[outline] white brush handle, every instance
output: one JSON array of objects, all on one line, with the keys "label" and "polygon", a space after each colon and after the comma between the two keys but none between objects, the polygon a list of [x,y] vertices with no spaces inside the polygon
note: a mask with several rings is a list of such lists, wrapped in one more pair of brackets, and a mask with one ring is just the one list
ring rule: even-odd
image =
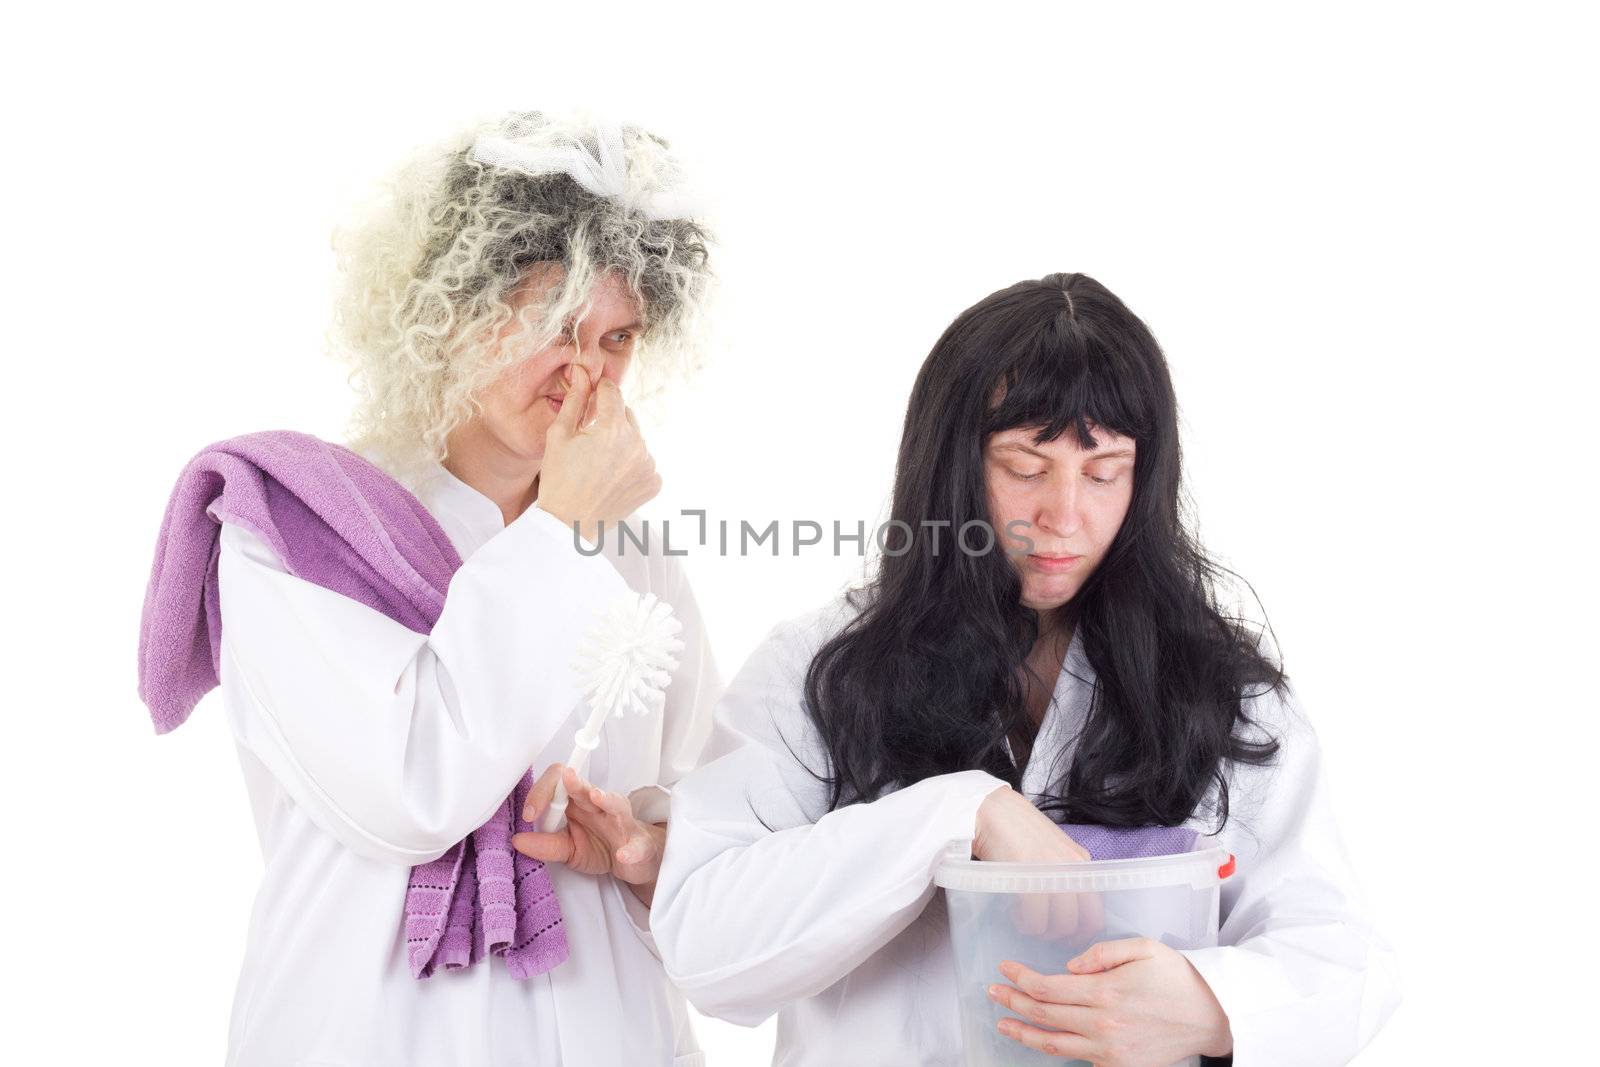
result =
[{"label": "white brush handle", "polygon": [[[599,744],[598,723],[592,720],[575,738],[575,746],[568,763],[581,778],[585,773],[590,754]],[[568,805],[568,797],[563,776],[557,783],[550,806],[541,820],[539,829],[543,832],[552,833],[560,830],[565,824],[565,812]]]}]

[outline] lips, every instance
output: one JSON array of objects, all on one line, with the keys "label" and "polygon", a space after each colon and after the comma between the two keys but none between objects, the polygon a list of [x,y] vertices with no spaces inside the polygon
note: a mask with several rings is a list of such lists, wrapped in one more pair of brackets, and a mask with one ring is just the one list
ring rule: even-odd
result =
[{"label": "lips", "polygon": [[1029,559],[1037,569],[1052,572],[1063,572],[1071,569],[1084,557],[1076,555],[1055,556],[1043,554],[1030,554]]}]

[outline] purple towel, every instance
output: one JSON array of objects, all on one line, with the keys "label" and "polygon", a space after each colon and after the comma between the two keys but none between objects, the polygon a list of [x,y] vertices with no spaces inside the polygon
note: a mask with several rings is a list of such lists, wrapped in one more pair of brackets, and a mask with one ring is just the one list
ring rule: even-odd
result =
[{"label": "purple towel", "polygon": [[[141,621],[138,687],[159,735],[181,726],[201,698],[219,684],[221,624],[217,582],[221,521],[235,522],[264,539],[295,576],[359,601],[419,633],[429,633],[442,611],[450,579],[463,562],[442,528],[417,498],[381,469],[347,448],[295,431],[268,431],[242,435],[208,446],[187,463],[172,491],[161,526]],[[524,979],[547,971],[569,958],[569,950],[550,875],[544,864],[511,849],[513,829],[536,829],[520,820],[521,805],[534,780],[531,767],[491,818],[435,861],[413,867],[405,900],[404,928],[413,977],[469,966],[491,953],[503,956],[512,976]]]},{"label": "purple towel", "polygon": [[1095,861],[1126,859],[1180,854],[1192,851],[1198,834],[1193,828],[1156,826],[1132,828],[1109,827],[1089,824],[1062,824],[1062,829],[1075,841],[1090,853],[1090,859]]}]

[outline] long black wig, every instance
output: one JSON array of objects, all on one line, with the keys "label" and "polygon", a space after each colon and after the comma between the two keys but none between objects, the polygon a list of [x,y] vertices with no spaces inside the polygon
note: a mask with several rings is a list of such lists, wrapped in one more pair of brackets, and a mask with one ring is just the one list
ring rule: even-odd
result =
[{"label": "long black wig", "polygon": [[831,773],[814,772],[830,787],[830,809],[872,799],[930,776],[968,769],[984,769],[1018,788],[1021,775],[1004,742],[1015,729],[1031,734],[1024,702],[1024,661],[1039,635],[1039,615],[1021,604],[1021,580],[1006,556],[1007,539],[996,535],[989,552],[952,551],[951,536],[969,520],[989,521],[982,449],[992,433],[1034,427],[1040,444],[1070,431],[1083,449],[1096,447],[1090,424],[1136,440],[1133,494],[1126,517],[1104,558],[1067,606],[1096,677],[1094,691],[1072,762],[1038,806],[1058,821],[1120,826],[1177,825],[1189,818],[1216,783],[1217,830],[1227,821],[1226,761],[1268,764],[1279,744],[1240,738],[1235,729],[1249,722],[1240,699],[1287,686],[1284,670],[1261,646],[1262,634],[1218,606],[1217,578],[1227,571],[1210,559],[1185,527],[1180,508],[1180,459],[1176,401],[1164,355],[1147,325],[1093,277],[1057,273],[998,291],[963,312],[940,337],[918,373],[909,402],[897,464],[886,548],[868,585],[849,594],[855,617],[820,649],[806,672],[805,703],[831,761]]}]

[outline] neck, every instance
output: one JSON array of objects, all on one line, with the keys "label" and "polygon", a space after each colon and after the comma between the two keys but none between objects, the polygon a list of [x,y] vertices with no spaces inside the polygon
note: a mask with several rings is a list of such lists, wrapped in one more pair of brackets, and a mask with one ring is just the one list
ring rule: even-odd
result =
[{"label": "neck", "polygon": [[441,463],[451,474],[489,498],[500,508],[504,522],[508,526],[536,500],[538,492],[538,467],[529,468],[526,459],[513,456],[494,446],[478,446],[469,437],[457,440],[453,434],[448,446],[448,455]]},{"label": "neck", "polygon": [[[1039,633],[1022,666],[1025,708],[1034,729],[1041,723],[1056,685],[1073,631],[1074,616],[1064,607],[1038,612]],[[1023,736],[1020,740],[1014,739],[1013,743],[1026,745],[1031,743],[1031,736]]]},{"label": "neck", "polygon": [[1033,651],[1041,653],[1058,663],[1070,644],[1075,629],[1076,615],[1069,603],[1060,607],[1038,612],[1039,630]]}]

